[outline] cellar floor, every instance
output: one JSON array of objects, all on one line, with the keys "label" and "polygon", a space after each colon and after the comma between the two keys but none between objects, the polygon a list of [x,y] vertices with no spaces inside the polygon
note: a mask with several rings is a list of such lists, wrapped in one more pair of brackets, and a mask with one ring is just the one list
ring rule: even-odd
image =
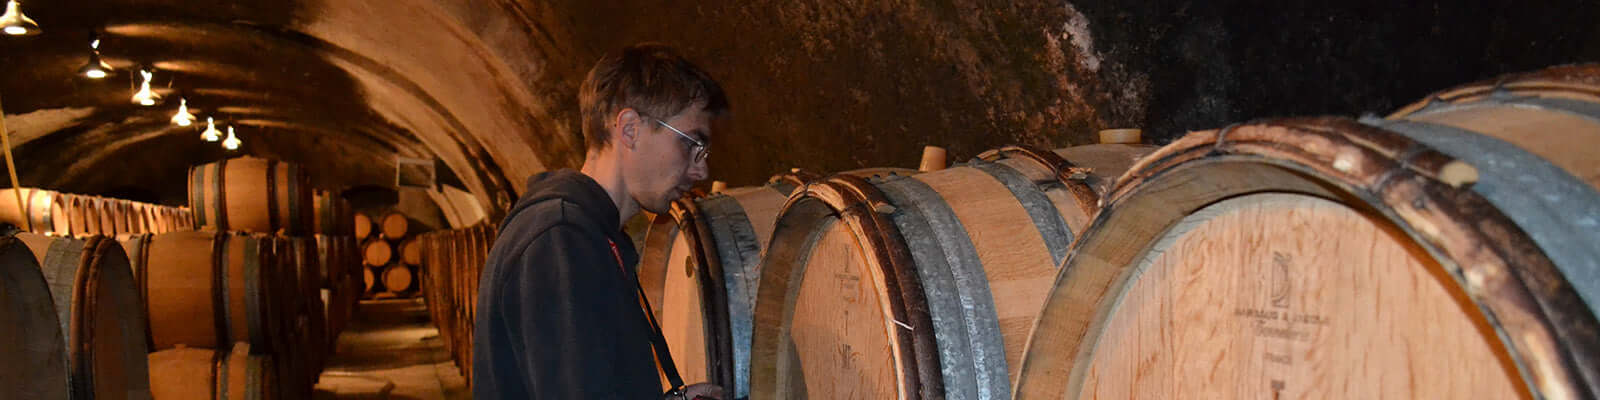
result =
[{"label": "cellar floor", "polygon": [[450,359],[436,328],[429,320],[424,301],[420,299],[362,301],[350,326],[338,338],[336,355],[332,357],[316,388],[316,400],[348,399],[445,400],[471,399],[463,377]]}]

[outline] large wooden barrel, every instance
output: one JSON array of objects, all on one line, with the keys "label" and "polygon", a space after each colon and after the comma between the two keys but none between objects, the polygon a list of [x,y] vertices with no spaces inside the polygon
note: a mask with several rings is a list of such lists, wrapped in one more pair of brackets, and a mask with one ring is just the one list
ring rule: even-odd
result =
[{"label": "large wooden barrel", "polygon": [[319,264],[323,278],[320,284],[321,291],[327,293],[323,296],[325,304],[324,319],[330,347],[351,314],[344,297],[352,295],[344,284],[351,277],[347,254],[352,251],[345,240],[348,236],[335,236],[317,235]]},{"label": "large wooden barrel", "polygon": [[440,337],[453,360],[459,363],[454,352],[456,338],[460,333],[455,321],[449,317],[452,309],[456,307],[455,300],[448,295],[449,281],[453,278],[450,267],[448,234],[452,231],[437,231],[420,235],[415,244],[419,247],[423,260],[420,272],[422,295],[427,299],[426,303],[431,319],[439,329]]},{"label": "large wooden barrel", "polygon": [[314,217],[315,233],[329,235],[350,235],[354,219],[349,203],[335,192],[324,190],[313,190]]},{"label": "large wooden barrel", "polygon": [[[1600,221],[1600,194],[1570,171],[1541,158],[1515,139],[1507,143],[1464,131],[1513,126],[1552,127],[1540,116],[1474,118],[1470,107],[1439,106],[1389,120],[1326,118],[1268,120],[1189,134],[1148,157],[1121,180],[1098,218],[1078,242],[1044,305],[1025,357],[1016,398],[1596,398],[1600,326],[1592,311],[1600,242],[1592,221]],[[1556,132],[1574,148],[1597,148],[1600,130],[1593,126],[1566,125]],[[1548,89],[1577,83],[1558,79]],[[1509,111],[1485,105],[1491,114]]]},{"label": "large wooden barrel", "polygon": [[278,388],[279,384],[271,356],[251,355],[247,344],[238,343],[230,350],[216,350],[182,347],[150,353],[148,357],[151,390],[156,400],[175,399],[260,400],[275,400],[279,398]]},{"label": "large wooden barrel", "polygon": [[411,229],[411,224],[407,217],[402,213],[398,211],[392,211],[387,213],[382,217],[380,225],[382,236],[387,239],[396,240],[406,237]]},{"label": "large wooden barrel", "polygon": [[0,324],[5,327],[6,335],[0,335],[0,354],[6,355],[7,361],[0,365],[0,386],[9,394],[20,398],[65,399],[69,397],[69,370],[67,362],[65,339],[52,298],[51,289],[35,256],[29,248],[10,234],[0,235]]},{"label": "large wooden barrel", "polygon": [[389,242],[380,238],[374,238],[366,242],[363,247],[363,261],[366,266],[373,267],[381,267],[388,264],[392,261],[394,253],[393,249]]},{"label": "large wooden barrel", "polygon": [[297,342],[301,345],[295,348],[305,348],[301,352],[308,357],[308,372],[315,373],[319,372],[327,357],[321,344],[327,341],[326,319],[321,298],[321,290],[323,280],[315,238],[295,238],[278,238],[287,243],[290,256],[293,260],[293,265],[298,285],[299,310],[297,319],[302,337]]},{"label": "large wooden barrel", "polygon": [[55,206],[61,195],[53,191],[31,188],[22,188],[22,208],[17,207],[15,189],[0,189],[0,223],[11,224],[22,230],[37,233],[48,233],[56,231],[58,219],[64,223],[67,216],[61,213],[61,209]]},{"label": "large wooden barrel", "polygon": [[355,238],[359,241],[367,240],[375,230],[372,218],[365,213],[358,212],[353,215],[353,233]]},{"label": "large wooden barrel", "polygon": [[[687,382],[716,382],[724,385],[734,397],[748,397],[749,339],[753,295],[758,275],[756,266],[772,232],[779,211],[791,193],[814,176],[797,172],[772,177],[766,185],[727,189],[705,197],[680,199],[673,203],[669,215],[659,215],[647,232],[638,275],[662,328],[677,367]],[[916,173],[912,169],[900,173]]]},{"label": "large wooden barrel", "polygon": [[200,231],[185,231],[154,235],[145,235],[135,240],[142,242],[133,263],[147,303],[152,345],[155,350],[167,349],[182,345],[201,348],[216,348],[236,342],[248,343],[253,351],[270,352],[278,350],[274,342],[287,335],[289,330],[285,323],[291,309],[289,299],[298,293],[292,282],[292,269],[285,278],[285,268],[276,257],[276,243],[269,237]]},{"label": "large wooden barrel", "polygon": [[69,381],[73,399],[143,399],[149,397],[149,379],[145,357],[148,351],[144,317],[138,308],[140,298],[127,256],[117,241],[101,236],[79,239],[25,233],[16,235],[32,252],[49,287],[66,346],[62,348],[70,370]]},{"label": "large wooden barrel", "polygon": [[1052,151],[1013,147],[988,152],[969,163],[911,176],[887,175],[865,178],[845,174],[809,184],[790,197],[781,213],[759,268],[759,291],[755,293],[749,392],[751,398],[815,397],[820,398],[996,398],[1008,396],[1032,321],[1076,233],[1086,227],[1110,181],[1153,147],[1112,144],[1081,146]]},{"label": "large wooden barrel", "polygon": [[[479,281],[489,251],[497,237],[498,225],[490,222],[484,222],[466,228],[463,234],[463,248],[459,255],[464,262],[461,266],[460,285],[461,289],[458,299],[463,306],[460,324],[470,332],[464,332],[461,338],[462,346],[461,352],[467,361],[472,359],[474,344],[474,340],[470,330],[474,323],[477,309]],[[473,367],[471,362],[463,362],[465,373],[470,382]]]},{"label": "large wooden barrel", "polygon": [[240,157],[197,166],[189,170],[189,204],[193,209],[194,225],[206,230],[255,232],[272,234],[282,230],[291,235],[306,235],[312,233],[314,207],[306,174],[295,164],[251,157]]}]

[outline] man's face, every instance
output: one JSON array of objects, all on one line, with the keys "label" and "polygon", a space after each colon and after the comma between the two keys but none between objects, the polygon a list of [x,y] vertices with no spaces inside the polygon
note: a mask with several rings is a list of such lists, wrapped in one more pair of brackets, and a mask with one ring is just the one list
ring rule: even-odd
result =
[{"label": "man's face", "polygon": [[628,157],[627,168],[628,187],[634,199],[645,210],[659,214],[669,211],[671,202],[680,197],[696,183],[707,178],[709,172],[706,160],[696,161],[691,151],[695,144],[690,138],[709,145],[711,137],[711,118],[703,109],[703,105],[695,104],[677,115],[661,117],[666,124],[684,133],[679,134],[657,122],[656,116],[640,116],[635,144]]}]

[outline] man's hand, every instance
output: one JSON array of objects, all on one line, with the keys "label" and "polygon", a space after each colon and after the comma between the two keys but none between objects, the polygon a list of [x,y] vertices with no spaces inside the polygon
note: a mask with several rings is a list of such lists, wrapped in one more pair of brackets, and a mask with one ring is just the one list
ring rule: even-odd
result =
[{"label": "man's hand", "polygon": [[685,387],[684,391],[686,400],[695,400],[699,398],[714,400],[722,400],[724,395],[723,389],[719,386],[708,383],[697,383]]}]

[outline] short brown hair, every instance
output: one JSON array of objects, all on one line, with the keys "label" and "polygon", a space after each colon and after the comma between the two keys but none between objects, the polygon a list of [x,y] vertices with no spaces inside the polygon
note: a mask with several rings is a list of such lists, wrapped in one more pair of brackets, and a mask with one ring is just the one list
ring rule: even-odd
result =
[{"label": "short brown hair", "polygon": [[714,116],[725,114],[730,106],[721,86],[704,71],[694,65],[669,46],[656,43],[640,43],[603,56],[588,73],[580,88],[579,101],[583,121],[582,130],[588,151],[602,150],[609,144],[608,125],[619,110],[630,108],[654,118],[669,118],[696,104],[704,104],[704,110]]}]

